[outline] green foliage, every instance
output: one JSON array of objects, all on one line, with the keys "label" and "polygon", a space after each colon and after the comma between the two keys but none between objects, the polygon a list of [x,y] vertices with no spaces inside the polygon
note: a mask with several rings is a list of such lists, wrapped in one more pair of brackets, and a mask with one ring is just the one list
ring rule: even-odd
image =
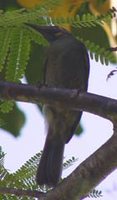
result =
[{"label": "green foliage", "polygon": [[[20,110],[16,104],[14,104],[13,110],[10,111],[12,112],[6,113],[1,112],[0,117],[0,127],[1,127],[5,130],[11,132],[15,137],[19,136],[20,132],[21,129],[25,122],[25,117],[24,113]],[[9,104],[9,101],[8,102]]]},{"label": "green foliage", "polygon": [[7,54],[9,49],[10,41],[10,36],[11,32],[10,29],[0,29],[0,50],[1,48],[0,53],[0,72],[1,72],[4,66]]},{"label": "green foliage", "polygon": [[3,159],[5,155],[6,154],[2,151],[2,147],[0,145],[0,166],[3,165]]},{"label": "green foliage", "polygon": [[0,108],[2,113],[7,113],[12,110],[13,104],[13,102],[11,101],[3,101],[5,102],[1,103]]},{"label": "green foliage", "polygon": [[[42,152],[39,153],[30,158],[21,168],[14,173],[9,173],[8,170],[5,169],[4,164],[4,158],[5,154],[3,153],[1,147],[0,149],[0,179],[1,179],[0,183],[0,187],[3,188],[12,188],[28,190],[37,190],[41,192],[46,192],[51,189],[50,188],[45,186],[43,188],[41,185],[41,187],[36,184],[35,177],[36,172],[37,168]],[[25,200],[28,199],[33,199],[35,198],[18,197],[14,195],[4,195],[0,194],[0,199],[9,199],[11,198],[12,200],[19,199]],[[73,157],[63,163],[63,170],[68,168],[74,164],[77,160],[77,159]],[[101,197],[102,196],[102,192],[94,189],[89,193],[88,197],[93,198]]]},{"label": "green foliage", "polygon": [[81,124],[80,123],[76,129],[75,134],[75,135],[80,136],[82,134],[83,130],[83,128]]},{"label": "green foliage", "polygon": [[[90,53],[91,58],[96,59],[94,60],[99,61],[103,64],[107,64],[110,62],[115,63],[115,56],[111,51],[107,50],[109,46],[107,39],[105,40],[104,36],[100,37],[102,41],[106,41],[102,46],[98,44],[99,40],[95,36],[95,32],[101,29],[101,25],[105,22],[109,24],[111,20],[114,16],[116,11],[114,8],[109,10],[106,14],[99,16],[95,16],[90,13],[85,12],[78,15],[77,13],[75,17],[69,17],[65,18],[60,16],[56,18],[54,16],[53,18],[49,16],[49,11],[54,9],[58,6],[61,1],[60,0],[52,1],[54,0],[45,1],[40,4],[37,8],[29,10],[23,9],[13,10],[5,11],[7,12],[0,11],[0,50],[1,48],[0,55],[0,79],[4,81],[20,82],[25,75],[29,83],[35,83],[43,80],[43,67],[42,69],[43,64],[42,57],[43,57],[41,49],[43,45],[43,47],[48,45],[48,43],[43,37],[43,36],[36,31],[26,25],[26,23],[33,23],[41,25],[50,25],[51,23],[62,26],[68,24],[73,28],[73,35],[75,29],[76,33],[75,36],[79,39],[84,42]],[[12,110],[14,103],[10,101],[1,102],[0,109],[0,114],[2,117],[2,113],[7,113]],[[29,61],[32,53],[31,48],[33,43],[33,48],[35,43],[39,46],[38,51],[30,62]],[[88,34],[89,29],[93,29],[92,34]],[[2,119],[0,116],[0,123],[4,124],[4,122],[2,123]],[[38,62],[38,58],[37,53],[40,57],[40,60]],[[91,40],[90,36],[94,38],[94,41]],[[79,34],[81,30],[81,35]],[[97,43],[95,42],[97,39]]]},{"label": "green foliage", "polygon": [[0,145],[0,181],[2,181],[5,177],[8,172],[7,171],[4,167],[4,160],[5,154],[2,150],[2,148]]},{"label": "green foliage", "polygon": [[12,28],[11,32],[10,51],[7,58],[7,65],[6,76],[6,80],[11,81],[18,82],[23,76],[25,72],[25,67],[26,69],[28,58],[29,60],[30,46],[30,41],[25,32],[26,31],[24,31],[18,27],[16,28]]},{"label": "green foliage", "polygon": [[[35,173],[37,168],[37,164],[39,161],[41,153],[37,154],[26,162],[21,168],[14,173],[9,173],[8,170],[7,171],[1,163],[0,170],[0,178],[1,176],[0,187],[3,188],[3,187],[6,188],[6,187],[13,188],[22,189],[29,190],[27,189],[33,190],[38,189],[38,187],[35,181]],[[33,198],[22,197],[17,197],[14,195],[1,195],[0,193],[0,199],[9,199],[11,198],[12,200],[17,199],[17,200],[20,199],[24,200],[29,199],[35,199]]]},{"label": "green foliage", "polygon": [[99,16],[92,15],[91,13],[84,14],[81,16],[77,15],[74,17],[70,17],[66,18],[62,17],[56,18],[52,18],[53,25],[54,24],[58,25],[65,24],[69,24],[73,26],[74,27],[79,27],[77,28],[86,27],[95,27],[97,25],[101,25],[105,22],[110,23],[111,20],[113,16],[113,12],[115,12],[115,10],[114,9],[110,9],[106,14]]},{"label": "green foliage", "polygon": [[98,45],[95,44],[95,43],[88,41],[90,40],[85,41],[81,38],[77,38],[81,41],[82,41],[89,50],[91,59],[96,59],[94,60],[98,62],[99,61],[103,64],[104,64],[108,65],[109,63],[109,61],[113,63],[116,62],[116,58],[113,53],[109,50],[107,49],[109,48],[102,47]]},{"label": "green foliage", "polygon": [[[50,23],[50,18],[48,17],[44,19],[42,13],[40,6],[39,8],[34,10],[28,11],[23,10],[23,9],[15,11],[9,11],[5,13],[1,13],[0,24],[1,29],[0,30],[0,37],[3,39],[0,41],[0,45],[2,48],[0,54],[0,71],[2,71],[4,64],[7,58],[6,80],[19,81],[22,77],[24,75],[26,66],[29,59],[30,51],[30,41],[32,40],[39,44],[47,45],[47,43],[43,37],[39,35],[40,34],[30,28],[25,29],[27,28],[22,24],[28,21],[29,22],[33,22],[33,23],[37,22],[40,24],[45,24],[46,26],[48,19]],[[108,22],[112,19],[114,10],[108,10],[107,14],[97,17],[88,13],[81,16],[76,15],[74,18],[56,18],[51,19],[54,24],[59,25],[66,24],[70,24],[76,28],[80,28],[81,26],[86,27],[90,27],[95,26],[100,24],[100,25],[104,22]],[[98,48],[98,56],[97,53],[97,45],[95,48],[95,44],[88,46],[91,47],[92,45],[93,50],[98,57],[99,53],[102,54],[102,50]],[[108,56],[108,58],[105,54],[104,57],[109,60],[111,58]],[[9,48],[10,46],[10,52],[9,50],[8,52]],[[41,16],[39,19],[39,15]]]}]

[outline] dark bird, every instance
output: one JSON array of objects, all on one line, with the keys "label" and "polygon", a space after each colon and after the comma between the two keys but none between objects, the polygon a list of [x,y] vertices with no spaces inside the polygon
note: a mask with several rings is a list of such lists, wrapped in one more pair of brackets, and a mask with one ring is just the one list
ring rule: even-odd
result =
[{"label": "dark bird", "polygon": [[[49,41],[49,45],[45,61],[45,84],[51,87],[63,88],[72,89],[77,89],[83,91],[87,91],[88,83],[89,71],[89,67],[90,67],[88,54],[86,48],[83,43],[76,39],[71,33],[64,29],[57,26],[40,26],[32,24],[27,24],[32,28],[39,32]],[[44,114],[48,124],[48,131],[46,140],[42,155],[37,171],[36,180],[39,185],[43,185],[45,184],[51,186],[55,186],[59,181],[61,176],[62,168],[63,156],[64,148],[65,144],[69,142],[75,131],[80,120],[82,113],[81,111],[76,112],[63,107],[59,105],[58,107],[51,105],[47,104],[43,106]]]}]

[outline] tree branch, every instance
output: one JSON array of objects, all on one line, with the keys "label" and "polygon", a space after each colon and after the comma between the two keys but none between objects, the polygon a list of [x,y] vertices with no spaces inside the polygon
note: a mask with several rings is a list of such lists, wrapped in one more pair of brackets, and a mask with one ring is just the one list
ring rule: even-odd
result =
[{"label": "tree branch", "polygon": [[46,195],[42,192],[40,192],[35,190],[31,191],[33,190],[27,190],[12,188],[0,188],[0,193],[3,194],[13,194],[17,196],[21,196],[19,197],[24,196],[33,197],[38,198]]},{"label": "tree branch", "polygon": [[117,119],[117,100],[116,100],[98,95],[89,93],[82,92],[78,92],[77,88],[72,90],[70,89],[52,88],[35,86],[26,84],[20,84],[5,82],[0,82],[0,99],[5,100],[14,100],[18,101],[29,102],[38,104],[39,102],[44,103],[48,103],[56,106],[60,105],[60,106],[65,108],[75,110],[81,110],[95,114],[113,121]]}]

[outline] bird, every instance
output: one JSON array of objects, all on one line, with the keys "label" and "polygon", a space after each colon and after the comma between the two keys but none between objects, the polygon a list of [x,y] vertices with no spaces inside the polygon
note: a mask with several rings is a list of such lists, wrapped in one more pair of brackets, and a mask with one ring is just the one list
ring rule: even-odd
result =
[{"label": "bird", "polygon": [[[47,86],[56,88],[67,89],[77,89],[80,91],[87,91],[90,67],[88,52],[85,46],[82,42],[75,38],[75,36],[70,32],[62,27],[49,25],[47,26],[43,26],[35,24],[30,24],[29,22],[28,26],[41,34],[49,43],[45,57],[44,70],[44,82]],[[37,184],[42,185],[46,185],[50,187],[55,187],[59,183],[61,179],[63,160],[63,156],[64,152],[65,144],[69,142],[76,130],[80,121],[82,115],[82,111],[69,110],[69,108],[61,106],[61,103],[57,106],[47,103],[43,105],[43,111],[44,115],[47,125],[47,134],[45,143],[40,161],[37,169],[36,180]]]}]

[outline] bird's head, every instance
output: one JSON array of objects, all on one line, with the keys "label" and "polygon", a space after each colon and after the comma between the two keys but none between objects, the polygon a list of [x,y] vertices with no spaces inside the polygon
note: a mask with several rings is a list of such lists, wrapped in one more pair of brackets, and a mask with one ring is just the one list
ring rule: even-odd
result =
[{"label": "bird's head", "polygon": [[63,28],[61,28],[57,26],[41,26],[34,24],[27,23],[25,24],[32,28],[41,33],[45,38],[46,39],[50,42],[53,42],[61,37],[66,36],[64,35],[68,35],[71,33],[69,32]]}]

